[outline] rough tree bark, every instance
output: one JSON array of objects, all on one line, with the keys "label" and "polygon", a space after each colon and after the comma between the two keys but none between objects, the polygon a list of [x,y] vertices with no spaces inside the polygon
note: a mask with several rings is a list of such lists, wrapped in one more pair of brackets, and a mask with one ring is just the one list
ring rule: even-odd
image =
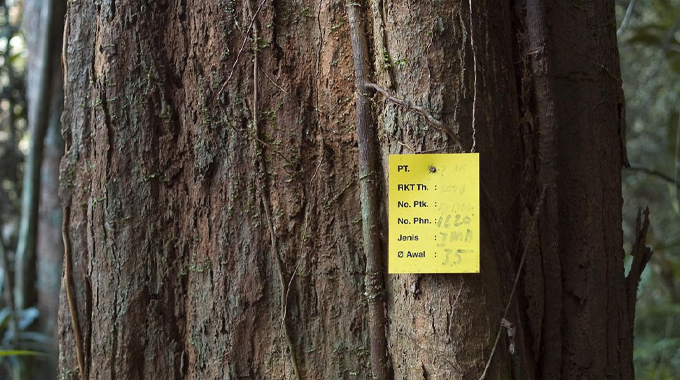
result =
[{"label": "rough tree bark", "polygon": [[[72,210],[66,222],[72,253],[77,325],[84,335],[82,345],[74,343],[70,312],[63,292],[60,312],[61,374],[76,376],[78,346],[84,357],[83,379],[154,378],[160,373],[172,379],[298,378],[302,379],[370,378],[369,300],[364,296],[366,267],[359,196],[360,180],[355,111],[355,70],[346,6],[344,0],[179,2],[104,0],[97,2],[71,1],[68,12],[63,133],[69,149],[62,162],[61,202]],[[370,63],[365,78],[394,96],[383,103],[383,93],[371,93],[369,137],[378,143],[376,162],[380,227],[385,240],[386,163],[389,153],[478,151],[481,155],[482,219],[482,267],[480,275],[385,275],[386,337],[389,379],[478,379],[489,362],[486,379],[529,378],[632,378],[632,303],[639,275],[624,276],[621,225],[622,103],[612,0],[575,5],[557,0],[544,10],[545,31],[530,30],[525,2],[501,3],[488,1],[430,2],[375,0],[353,4],[364,18]],[[547,131],[541,109],[540,76],[552,84],[557,141],[552,170],[542,158],[539,131]],[[530,232],[538,216],[537,200],[544,192],[557,201],[552,234]],[[506,319],[516,326],[516,353],[509,353],[506,332],[493,348],[507,304],[511,304]],[[538,76],[530,62],[540,53],[552,69]],[[522,257],[526,259],[514,298],[509,299]],[[537,53],[528,36],[539,32],[544,49]],[[432,121],[405,107],[408,103],[429,111]],[[457,138],[444,135],[433,119],[453,129]]]}]

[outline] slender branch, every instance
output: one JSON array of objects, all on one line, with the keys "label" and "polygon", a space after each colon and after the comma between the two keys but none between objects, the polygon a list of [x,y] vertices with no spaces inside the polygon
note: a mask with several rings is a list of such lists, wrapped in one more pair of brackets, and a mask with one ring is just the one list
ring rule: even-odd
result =
[{"label": "slender branch", "polygon": [[262,0],[258,6],[257,10],[256,10],[246,31],[245,36],[235,60],[233,64],[229,75],[227,79],[221,87],[217,95],[221,95],[228,84],[234,75],[235,69],[244,50],[248,37],[248,35],[253,27],[256,19],[263,6],[267,0]]},{"label": "slender branch", "polygon": [[63,209],[62,236],[64,247],[64,254],[65,268],[64,275],[66,284],[65,285],[69,309],[76,348],[76,355],[81,379],[87,379],[87,375],[85,371],[85,366],[83,340],[82,334],[78,320],[78,311],[76,297],[74,287],[74,277],[72,263],[72,255],[69,234],[70,210],[70,206],[66,205]]},{"label": "slender branch", "polygon": [[555,379],[560,377],[562,365],[562,296],[563,296],[561,263],[559,245],[559,224],[556,159],[557,153],[557,125],[552,83],[552,71],[547,44],[548,31],[545,13],[545,2],[541,0],[527,0],[526,23],[527,27],[538,121],[538,183],[546,188],[546,208],[539,221],[540,242],[544,281],[544,318],[541,354],[543,361],[541,377],[545,379]]},{"label": "slender branch", "polygon": [[645,167],[630,166],[632,167],[624,168],[624,169],[642,172],[659,178],[672,184],[675,184],[675,180],[669,176],[659,171],[653,169],[643,168]]},{"label": "slender branch", "polygon": [[288,91],[287,91],[283,88],[277,83],[267,74],[265,70],[261,69],[260,70],[271,83],[272,84],[285,94],[288,95],[289,95]]},{"label": "slender branch", "polygon": [[355,72],[356,100],[356,122],[359,153],[359,172],[363,241],[363,248],[366,259],[365,294],[367,298],[371,365],[372,377],[378,379],[388,379],[386,325],[383,268],[383,253],[380,240],[378,199],[379,195],[376,184],[379,180],[376,169],[375,137],[368,128],[371,124],[370,105],[369,100],[365,93],[367,87],[368,63],[368,51],[363,21],[361,6],[352,0],[347,0],[346,5],[353,52]]},{"label": "slender branch", "polygon": [[396,97],[391,94],[385,89],[375,83],[366,82],[363,87],[372,89],[382,94],[386,99],[386,100],[398,105],[406,109],[417,113],[424,117],[427,121],[427,122],[446,134],[453,139],[457,143],[461,142],[451,128],[441,121],[433,117],[430,112],[421,106],[413,105],[412,103]]},{"label": "slender branch", "polygon": [[[534,211],[533,219],[529,234],[520,262],[515,278],[514,283],[501,320],[502,321],[507,318],[512,301],[517,288],[525,261],[526,255],[531,245],[530,243],[533,236],[536,224],[541,212],[547,188],[544,187],[542,191]],[[484,380],[486,377],[499,342],[503,330],[503,326],[499,326],[499,327],[492,350],[486,364],[483,372],[480,377],[480,380]]]},{"label": "slender branch", "polygon": [[628,6],[624,17],[616,33],[619,38],[627,26],[630,20],[631,15],[635,7],[637,0],[631,0]]}]

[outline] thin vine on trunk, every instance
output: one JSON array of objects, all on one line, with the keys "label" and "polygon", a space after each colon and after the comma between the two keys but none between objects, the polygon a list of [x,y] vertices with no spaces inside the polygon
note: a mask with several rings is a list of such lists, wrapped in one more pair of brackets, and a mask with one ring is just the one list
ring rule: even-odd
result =
[{"label": "thin vine on trunk", "polygon": [[383,274],[383,253],[380,240],[377,182],[379,178],[375,169],[376,152],[374,137],[369,129],[371,121],[369,98],[365,95],[368,71],[368,51],[360,4],[350,0],[346,2],[353,51],[355,71],[356,99],[356,125],[358,137],[360,194],[362,218],[363,247],[366,258],[365,289],[365,295],[368,300],[371,367],[373,378],[388,379],[387,356],[385,293]]}]

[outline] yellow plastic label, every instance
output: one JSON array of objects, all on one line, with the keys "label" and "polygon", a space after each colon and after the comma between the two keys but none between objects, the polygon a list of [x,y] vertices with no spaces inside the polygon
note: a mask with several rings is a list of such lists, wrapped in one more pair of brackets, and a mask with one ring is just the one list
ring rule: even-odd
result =
[{"label": "yellow plastic label", "polygon": [[479,273],[480,263],[479,155],[475,153],[452,154],[389,155],[389,273]]}]

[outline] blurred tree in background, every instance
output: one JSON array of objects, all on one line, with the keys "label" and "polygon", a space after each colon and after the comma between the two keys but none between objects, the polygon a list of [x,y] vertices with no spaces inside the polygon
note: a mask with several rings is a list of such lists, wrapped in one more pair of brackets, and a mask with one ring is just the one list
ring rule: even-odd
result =
[{"label": "blurred tree in background", "polygon": [[680,373],[680,194],[678,181],[680,174],[680,135],[678,126],[680,115],[680,0],[627,0],[617,2],[618,31],[623,83],[626,99],[627,121],[627,148],[631,168],[624,170],[623,184],[624,202],[624,231],[627,237],[626,252],[630,252],[637,209],[649,205],[652,226],[648,235],[648,243],[655,251],[648,271],[644,274],[640,288],[636,312],[635,343],[636,374],[638,379],[677,379]]},{"label": "blurred tree in background", "polygon": [[7,249],[16,246],[16,239],[20,209],[22,166],[27,148],[25,137],[26,127],[25,70],[26,52],[22,36],[19,32],[18,10],[14,9],[13,18],[10,11],[14,8],[3,1],[0,4],[0,157],[0,177],[1,181],[0,192],[0,220],[2,221],[4,242]]},{"label": "blurred tree in background", "polygon": [[[19,332],[27,328],[37,316],[36,309],[29,310],[31,315],[28,319],[22,320],[20,311],[16,310],[12,293],[13,285],[13,272],[21,213],[21,197],[23,186],[23,171],[25,159],[28,152],[26,88],[25,83],[27,53],[23,35],[20,29],[22,10],[21,4],[9,1],[0,1],[0,163],[0,239],[0,255],[2,266],[2,301],[0,311],[0,352],[9,352],[20,348],[19,339]],[[24,367],[18,356],[0,357],[0,374],[12,374],[15,379],[23,373]]]},{"label": "blurred tree in background", "polygon": [[60,117],[63,106],[60,57],[65,1],[49,0],[0,1],[0,153],[0,255],[2,259],[3,288],[2,307],[0,311],[0,377],[5,378],[24,379],[54,378],[56,374],[56,320],[60,282],[62,248],[60,235],[61,215],[57,193],[59,161],[63,152],[63,142],[60,135]]}]

